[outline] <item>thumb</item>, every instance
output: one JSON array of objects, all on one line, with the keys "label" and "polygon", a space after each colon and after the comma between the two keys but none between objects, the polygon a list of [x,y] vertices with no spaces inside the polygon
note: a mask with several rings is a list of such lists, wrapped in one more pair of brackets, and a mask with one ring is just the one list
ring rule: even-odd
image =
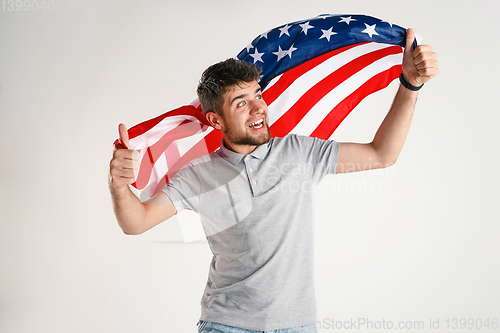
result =
[{"label": "thumb", "polygon": [[129,138],[128,132],[126,127],[124,124],[120,123],[118,128],[119,132],[120,140],[122,144],[127,148],[125,149],[130,149]]},{"label": "thumb", "polygon": [[414,48],[415,33],[413,29],[412,28],[408,28],[406,32],[406,40],[405,49],[405,53],[412,53],[412,52]]}]

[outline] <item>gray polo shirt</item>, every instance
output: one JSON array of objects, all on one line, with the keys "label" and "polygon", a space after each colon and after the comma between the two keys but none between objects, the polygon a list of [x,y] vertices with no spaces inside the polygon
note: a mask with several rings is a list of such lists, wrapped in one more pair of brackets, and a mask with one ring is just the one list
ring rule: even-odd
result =
[{"label": "gray polo shirt", "polygon": [[208,280],[201,302],[201,320],[215,322],[247,329],[265,331],[306,325],[316,323],[316,308],[313,269],[313,244],[314,190],[321,179],[328,173],[335,173],[340,143],[295,135],[289,135],[282,138],[272,138],[269,143],[257,147],[250,155],[237,154],[223,145],[214,152],[192,161],[181,169],[162,190],[169,196],[178,212],[188,208],[199,214],[213,257],[209,267]]}]

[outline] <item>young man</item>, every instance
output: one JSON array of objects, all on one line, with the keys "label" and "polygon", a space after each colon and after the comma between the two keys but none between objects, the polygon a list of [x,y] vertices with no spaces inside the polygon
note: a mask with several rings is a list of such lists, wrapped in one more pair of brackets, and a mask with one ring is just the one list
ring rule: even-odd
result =
[{"label": "young man", "polygon": [[[224,138],[218,150],[191,162],[179,171],[159,194],[142,204],[127,186],[133,182],[138,165],[138,153],[132,150],[122,149],[115,150],[110,165],[109,183],[115,215],[122,230],[127,234],[140,234],[186,208],[199,213],[213,256],[203,297],[199,332],[259,332],[280,329],[280,332],[315,332],[316,312],[313,278],[313,188],[326,174],[358,171],[390,166],[396,162],[408,132],[418,92],[413,90],[429,80],[438,73],[437,55],[427,46],[419,46],[412,51],[414,32],[409,28],[403,58],[403,79],[390,110],[370,144],[342,143],[292,135],[281,138],[270,138],[267,107],[258,84],[259,70],[252,65],[231,59],[211,66],[203,74],[198,89],[199,99],[208,121],[216,129],[221,131]],[[120,139],[128,146],[128,137],[125,125],[119,124]]]}]

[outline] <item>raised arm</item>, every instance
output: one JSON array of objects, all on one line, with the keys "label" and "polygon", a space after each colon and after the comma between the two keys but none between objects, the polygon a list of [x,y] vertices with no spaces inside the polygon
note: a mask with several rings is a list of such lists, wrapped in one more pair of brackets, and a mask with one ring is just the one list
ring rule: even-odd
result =
[{"label": "raised arm", "polygon": [[125,125],[119,124],[119,132],[121,143],[113,153],[113,157],[110,162],[110,168],[109,172],[108,183],[112,199],[114,213],[119,224],[124,233],[134,235],[140,234],[146,231],[176,214],[176,210],[166,193],[160,192],[149,200],[143,203],[133,194],[128,185],[132,184],[136,173],[138,169],[139,152],[130,149],[128,134]]},{"label": "raised arm", "polygon": [[[336,171],[340,173],[353,172],[387,167],[395,163],[403,146],[409,130],[417,98],[418,91],[413,91],[400,84],[397,94],[389,111],[376,133],[372,142],[367,144],[351,143],[341,143]],[[406,35],[406,46],[403,55],[403,75],[406,81],[416,88],[427,82],[438,73],[438,65],[437,56],[428,45],[419,45],[413,51],[413,42],[415,38],[415,32],[410,27]]]}]

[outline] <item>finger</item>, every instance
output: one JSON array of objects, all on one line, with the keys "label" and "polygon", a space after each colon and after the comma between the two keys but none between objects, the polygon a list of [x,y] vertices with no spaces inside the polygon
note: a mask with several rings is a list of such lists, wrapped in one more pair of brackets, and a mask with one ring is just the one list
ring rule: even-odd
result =
[{"label": "finger", "polygon": [[424,60],[420,62],[417,64],[416,65],[417,70],[422,70],[428,68],[438,68],[439,64],[438,60],[430,59],[428,60]]},{"label": "finger", "polygon": [[412,55],[414,59],[424,56],[428,57],[429,56],[433,56],[437,57],[437,55],[436,53],[432,51],[432,47],[428,45],[420,45],[413,51]]},{"label": "finger", "polygon": [[129,138],[128,132],[126,127],[124,124],[120,123],[118,128],[119,132],[120,140],[123,146],[128,147],[125,149],[130,149]]},{"label": "finger", "polygon": [[118,158],[115,158],[110,161],[110,172],[114,177],[127,178],[131,178],[131,183],[136,176],[138,171],[138,162],[136,161],[122,159]]},{"label": "finger", "polygon": [[134,160],[126,159],[116,158],[111,161],[112,163],[111,167],[116,169],[119,170],[134,170],[134,171],[138,170],[139,166],[139,162]]},{"label": "finger", "polygon": [[427,52],[429,51],[420,53],[415,57],[414,62],[416,66],[424,62],[429,63],[433,63],[437,61],[437,54],[433,52]]},{"label": "finger", "polygon": [[425,68],[423,69],[419,69],[418,72],[420,76],[425,77],[430,79],[437,75],[438,73],[438,68]]},{"label": "finger", "polygon": [[116,160],[116,163],[118,163],[130,165],[137,165],[138,168],[140,155],[139,151],[132,150],[126,149],[118,149],[113,152],[113,160]]},{"label": "finger", "polygon": [[116,174],[116,172],[114,173],[110,173],[111,183],[115,186],[119,186],[119,187],[133,184],[134,180],[135,179],[131,177],[127,177],[120,175]]},{"label": "finger", "polygon": [[136,172],[138,170],[139,166],[139,162],[135,160],[126,160],[123,162],[125,162],[122,166],[123,169],[133,170],[133,172]]},{"label": "finger", "polygon": [[413,29],[412,28],[408,28],[406,32],[405,52],[405,53],[410,54],[413,52],[413,48],[415,37],[415,33]]},{"label": "finger", "polygon": [[432,52],[432,47],[429,45],[418,45],[413,51],[414,54],[416,55],[420,53],[428,52]]},{"label": "finger", "polygon": [[132,184],[135,178],[137,172],[136,169],[123,167],[123,164],[113,159],[110,163],[110,174],[112,179],[112,183],[115,185]]},{"label": "finger", "polygon": [[129,169],[113,169],[111,173],[113,176],[114,177],[125,178],[131,180],[131,184],[132,183],[135,176],[134,171],[135,170]]}]

